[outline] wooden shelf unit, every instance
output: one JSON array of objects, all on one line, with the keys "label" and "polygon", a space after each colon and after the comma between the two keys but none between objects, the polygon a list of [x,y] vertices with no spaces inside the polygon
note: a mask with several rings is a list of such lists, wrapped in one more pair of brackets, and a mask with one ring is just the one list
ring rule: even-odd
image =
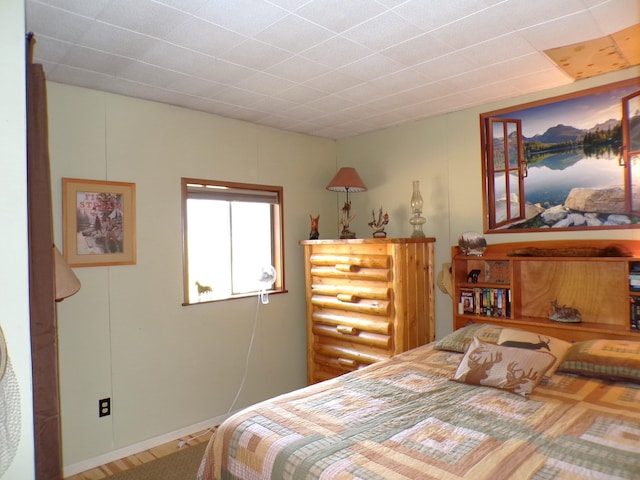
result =
[{"label": "wooden shelf unit", "polygon": [[433,340],[435,326],[433,255],[435,238],[399,239],[308,240],[299,242],[304,247],[307,315],[307,375],[309,384],[332,378],[390,357]]},{"label": "wooden shelf unit", "polygon": [[[550,241],[508,243],[489,245],[482,256],[467,256],[456,246],[452,247],[452,270],[454,289],[453,300],[455,329],[461,328],[470,322],[487,323],[516,328],[521,328],[570,341],[577,341],[595,338],[608,338],[640,340],[640,331],[631,327],[632,302],[637,298],[640,305],[640,291],[631,290],[629,275],[635,263],[640,265],[640,241],[622,240],[563,240]],[[605,257],[577,256],[509,256],[511,251],[527,248],[577,250],[585,248],[601,249],[616,245],[629,252],[632,256]],[[578,310],[583,320],[578,323],[562,322],[549,319],[552,301]],[[477,309],[477,293],[489,292],[489,301],[492,305],[499,304],[496,291],[508,291],[508,307]],[[465,311],[464,304],[460,306],[461,300],[467,296],[470,290],[474,292],[473,311]],[[477,274],[477,282],[469,275],[474,269]]]}]

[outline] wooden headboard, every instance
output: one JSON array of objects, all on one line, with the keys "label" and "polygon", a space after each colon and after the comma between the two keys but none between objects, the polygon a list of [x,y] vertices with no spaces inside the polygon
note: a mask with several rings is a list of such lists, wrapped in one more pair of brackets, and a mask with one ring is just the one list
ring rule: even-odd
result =
[{"label": "wooden headboard", "polygon": [[454,330],[470,323],[488,323],[527,330],[571,341],[605,338],[640,340],[640,241],[624,240],[562,240],[557,241],[522,242],[488,245],[482,256],[467,256],[456,246],[452,248]]}]

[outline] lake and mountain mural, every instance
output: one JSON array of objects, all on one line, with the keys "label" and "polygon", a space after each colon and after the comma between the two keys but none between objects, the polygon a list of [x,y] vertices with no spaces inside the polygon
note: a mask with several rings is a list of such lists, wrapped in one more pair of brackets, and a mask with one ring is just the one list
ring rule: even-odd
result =
[{"label": "lake and mountain mural", "polygon": [[[638,185],[638,194],[633,194],[625,184],[626,168],[620,164],[619,152],[623,142],[622,115],[622,99],[640,89],[640,78],[626,84],[585,95],[501,113],[490,118],[520,119],[523,150],[527,165],[524,186],[525,217],[507,223],[495,229],[500,231],[525,229],[614,227],[640,225],[640,217],[631,213],[625,203],[627,195],[631,195],[633,211],[640,212],[640,157],[634,157],[638,164],[631,166],[631,185]],[[507,199],[504,176],[494,178],[495,224],[501,224],[507,220],[507,207],[513,212],[518,210],[521,202],[517,188],[511,188]],[[632,144],[640,145],[640,108],[636,99],[630,114]],[[505,140],[493,137],[493,149],[504,148]],[[507,136],[507,144],[515,145],[518,133],[514,131]],[[510,172],[514,185],[516,174]]]}]

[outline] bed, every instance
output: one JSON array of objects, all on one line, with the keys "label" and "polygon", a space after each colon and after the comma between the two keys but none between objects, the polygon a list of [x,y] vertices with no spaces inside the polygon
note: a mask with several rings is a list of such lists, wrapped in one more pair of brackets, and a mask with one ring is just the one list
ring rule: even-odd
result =
[{"label": "bed", "polygon": [[[640,342],[610,340],[567,343],[550,337],[475,323],[440,340],[367,367],[263,402],[232,415],[218,429],[206,449],[198,475],[198,480],[247,479],[474,479],[639,479],[640,471]],[[541,347],[536,350],[523,345],[528,341]],[[527,355],[534,355],[534,360],[521,360]]]}]

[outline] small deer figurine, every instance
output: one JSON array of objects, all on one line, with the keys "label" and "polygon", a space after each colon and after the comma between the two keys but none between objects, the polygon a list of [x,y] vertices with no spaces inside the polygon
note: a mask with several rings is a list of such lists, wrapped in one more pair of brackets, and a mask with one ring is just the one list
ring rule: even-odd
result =
[{"label": "small deer figurine", "polygon": [[552,312],[549,318],[556,321],[563,322],[570,322],[577,323],[582,321],[581,315],[578,309],[572,307],[566,306],[560,306],[557,301],[558,300],[553,300],[551,303]]}]

